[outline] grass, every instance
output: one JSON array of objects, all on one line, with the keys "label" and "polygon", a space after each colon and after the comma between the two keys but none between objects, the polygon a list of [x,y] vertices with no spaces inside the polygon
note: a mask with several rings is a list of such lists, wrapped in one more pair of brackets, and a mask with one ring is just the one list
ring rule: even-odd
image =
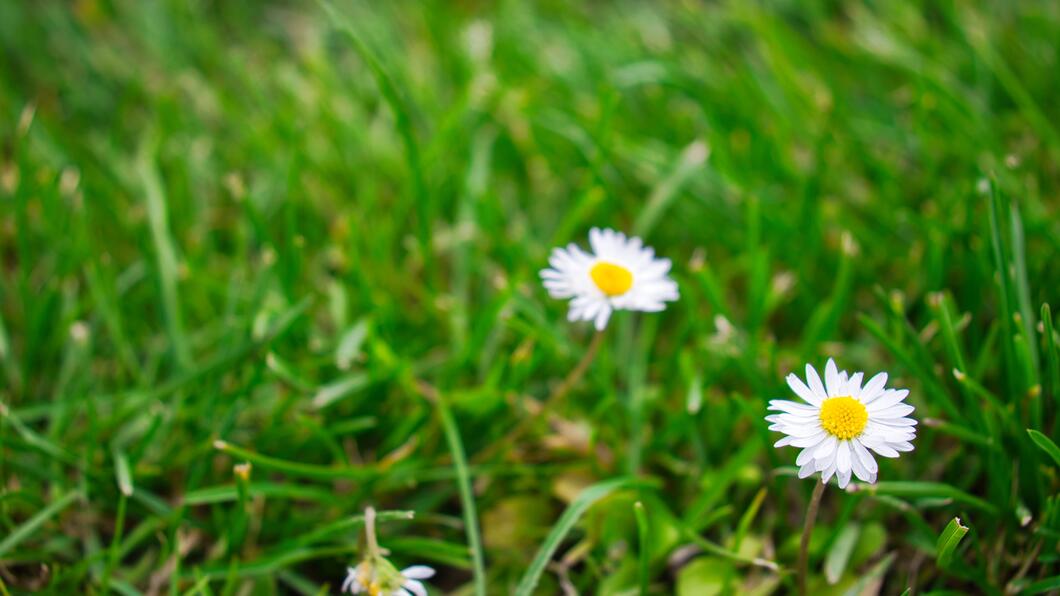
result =
[{"label": "grass", "polygon": [[[380,510],[380,541],[396,563],[437,566],[433,591],[464,593],[785,593],[794,589],[800,530],[813,483],[795,478],[794,449],[777,450],[763,420],[767,400],[788,395],[784,375],[833,355],[844,369],[890,372],[893,385],[907,387],[921,423],[915,452],[882,463],[878,485],[826,490],[810,545],[811,593],[1046,593],[1060,588],[1060,359],[1051,310],[1060,284],[1059,8],[1052,2],[758,3],[523,3],[212,2],[86,0],[0,5],[0,593],[333,594],[361,552],[364,507]],[[565,322],[563,303],[549,299],[537,279],[552,246],[584,240],[593,225],[635,232],[672,261],[682,297],[663,314],[618,313],[581,381],[539,413],[594,340],[590,326]],[[250,462],[246,480],[233,467]]]}]

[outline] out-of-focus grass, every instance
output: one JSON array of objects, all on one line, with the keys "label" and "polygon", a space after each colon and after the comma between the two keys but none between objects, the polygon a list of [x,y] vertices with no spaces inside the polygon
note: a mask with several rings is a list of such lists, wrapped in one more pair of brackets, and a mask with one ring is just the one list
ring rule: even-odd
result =
[{"label": "out-of-focus grass", "polygon": [[[790,589],[803,507],[811,485],[793,478],[793,450],[775,451],[761,416],[788,372],[832,354],[847,368],[890,371],[922,418],[916,452],[882,464],[879,486],[828,492],[811,548],[812,591],[1045,591],[1058,588],[1057,338],[1048,308],[1059,296],[1060,6],[1054,2],[716,3],[340,3],[87,0],[0,4],[0,591],[231,593],[335,591],[358,548],[363,507],[417,512],[385,514],[380,537],[396,561],[437,565],[436,590],[471,590],[474,565],[464,520],[478,510],[489,594],[513,591],[527,568],[543,570],[537,590],[618,593],[784,592]],[[635,231],[673,261],[683,298],[662,315],[618,314],[588,375],[554,413],[514,442],[507,438],[581,357],[591,330],[569,324],[535,279],[552,244],[580,241],[591,224]],[[956,515],[970,531],[936,563],[938,537]],[[252,462],[251,479],[241,484],[232,465]],[[547,536],[554,555],[530,565]],[[436,388],[441,404],[417,391],[422,380]]]}]

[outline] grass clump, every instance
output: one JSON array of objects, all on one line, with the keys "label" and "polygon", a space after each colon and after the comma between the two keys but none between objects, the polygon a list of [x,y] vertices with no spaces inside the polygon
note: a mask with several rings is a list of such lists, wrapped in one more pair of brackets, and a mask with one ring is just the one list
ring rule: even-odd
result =
[{"label": "grass clump", "polygon": [[[768,399],[789,397],[784,375],[832,356],[852,370],[888,370],[921,419],[914,453],[881,463],[881,482],[826,492],[809,546],[810,591],[1045,593],[1060,588],[1058,474],[1060,368],[1051,309],[1059,297],[1057,9],[1047,3],[640,3],[333,3],[89,0],[0,3],[0,586],[0,593],[333,593],[363,552],[361,511],[374,506],[396,569],[423,562],[437,569],[432,590],[499,593],[782,593],[794,589],[803,511],[810,492],[763,422]],[[662,314],[616,313],[579,383],[563,383],[593,340],[590,324],[570,324],[537,279],[552,247],[579,241],[593,225],[637,234],[672,262],[681,297]]]}]

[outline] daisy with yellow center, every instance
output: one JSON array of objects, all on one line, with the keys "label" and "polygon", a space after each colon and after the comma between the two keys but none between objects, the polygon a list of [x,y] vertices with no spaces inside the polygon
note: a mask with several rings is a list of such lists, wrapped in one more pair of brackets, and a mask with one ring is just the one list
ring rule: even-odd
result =
[{"label": "daisy with yellow center", "polygon": [[551,267],[540,272],[545,287],[553,298],[571,299],[568,320],[592,320],[597,330],[604,330],[613,310],[630,310],[656,312],[664,310],[666,302],[677,300],[679,295],[677,285],[668,275],[671,265],[669,259],[657,259],[652,248],[644,246],[640,238],[627,236],[614,230],[593,228],[589,236],[592,252],[587,253],[573,243],[564,248],[555,248],[550,258]]},{"label": "daisy with yellow center", "polygon": [[826,365],[824,383],[813,366],[806,364],[806,383],[792,373],[787,378],[788,385],[805,403],[782,400],[771,400],[769,409],[780,413],[765,417],[771,429],[787,435],[774,445],[779,448],[788,445],[803,448],[796,460],[801,479],[820,471],[825,484],[835,474],[840,488],[845,488],[853,475],[865,482],[876,483],[878,466],[872,452],[885,457],[896,458],[900,452],[912,451],[917,421],[907,416],[914,411],[913,406],[903,403],[909,390],[885,388],[888,374],[881,372],[862,385],[863,373],[858,372],[852,375],[838,370],[833,360],[829,359]]}]

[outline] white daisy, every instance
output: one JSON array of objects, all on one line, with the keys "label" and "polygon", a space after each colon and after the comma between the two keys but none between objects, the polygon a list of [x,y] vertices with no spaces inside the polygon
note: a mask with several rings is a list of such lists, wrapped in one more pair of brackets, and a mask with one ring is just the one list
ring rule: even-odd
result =
[{"label": "white daisy", "polygon": [[885,389],[888,374],[881,372],[862,385],[863,373],[859,372],[849,376],[846,371],[838,371],[833,359],[829,359],[826,366],[824,384],[812,365],[806,364],[806,384],[793,373],[786,378],[789,386],[805,403],[782,400],[770,400],[769,409],[780,413],[767,416],[766,420],[772,424],[768,429],[788,435],[775,443],[775,448],[790,445],[803,448],[796,460],[799,478],[804,478],[821,471],[825,483],[835,474],[840,488],[845,488],[853,474],[864,482],[876,483],[878,466],[871,450],[884,457],[893,458],[913,449],[917,421],[907,416],[914,411],[914,407],[903,402],[909,392],[905,389]]},{"label": "white daisy", "polygon": [[364,592],[372,596],[427,596],[428,592],[421,580],[431,578],[435,573],[433,568],[423,565],[417,565],[409,567],[399,572],[399,576],[395,577],[394,570],[387,569],[387,565],[380,565],[378,560],[374,566],[370,560],[364,560],[355,568],[347,567],[348,574],[341,587],[341,593],[349,592],[353,594],[358,594]]},{"label": "white daisy", "polygon": [[592,320],[597,330],[604,330],[613,310],[630,310],[656,312],[664,310],[666,302],[677,300],[679,296],[677,284],[667,276],[671,266],[670,259],[656,259],[653,248],[645,247],[640,237],[627,238],[623,233],[608,229],[592,228],[589,237],[593,253],[587,253],[575,244],[553,249],[549,262],[551,267],[540,272],[545,287],[553,298],[571,299],[568,317],[569,321]]}]

